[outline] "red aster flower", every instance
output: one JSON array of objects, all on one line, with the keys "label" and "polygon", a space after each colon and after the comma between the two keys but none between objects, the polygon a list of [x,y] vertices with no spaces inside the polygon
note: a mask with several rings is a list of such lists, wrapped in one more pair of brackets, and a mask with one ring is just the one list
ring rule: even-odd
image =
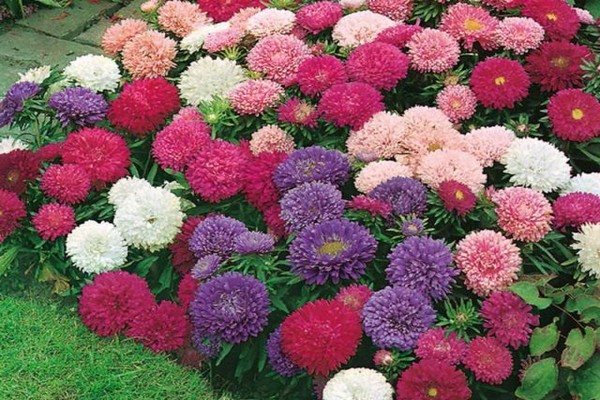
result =
[{"label": "red aster flower", "polygon": [[364,306],[370,298],[374,292],[366,285],[353,284],[340,290],[336,296],[335,300],[339,301],[356,311],[361,313]]},{"label": "red aster flower", "polygon": [[600,196],[590,193],[573,192],[559,197],[552,206],[554,215],[554,223],[555,229],[559,229],[564,232],[567,227],[577,229],[582,225],[588,223],[593,224],[600,223]]},{"label": "red aster flower", "polygon": [[129,327],[125,333],[126,335],[139,341],[145,346],[156,352],[163,352],[174,351],[183,346],[190,331],[190,325],[184,309],[176,304],[168,301],[162,301],[159,305],[143,312],[136,317],[129,325]]},{"label": "red aster flower", "polygon": [[251,205],[263,212],[274,205],[278,205],[280,197],[279,191],[273,181],[273,176],[275,171],[280,164],[287,159],[288,155],[284,153],[268,153],[264,152],[259,154],[251,159],[247,164],[243,172],[244,187],[243,192]]},{"label": "red aster flower", "polygon": [[424,333],[419,339],[414,353],[421,359],[434,359],[448,364],[457,365],[461,362],[467,350],[467,346],[465,342],[457,337],[455,332],[447,332],[441,328],[433,328]]},{"label": "red aster flower", "polygon": [[524,345],[528,344],[530,336],[532,332],[532,327],[539,326],[539,317],[531,314],[532,307],[528,305],[518,296],[510,292],[494,292],[483,302],[480,313],[484,321],[484,327],[489,330],[488,335],[493,336],[503,345],[512,347],[516,349]]},{"label": "red aster flower", "polygon": [[173,122],[158,133],[152,145],[152,154],[158,164],[164,169],[168,168],[177,171],[182,171],[200,149],[210,141],[211,128],[205,122],[199,121],[190,121],[181,119]]},{"label": "red aster flower", "polygon": [[312,57],[302,62],[298,68],[297,77],[298,83],[303,94],[310,96],[314,96],[323,92],[335,85],[346,82],[348,78],[343,64],[338,58],[328,55],[323,56]]},{"label": "red aster flower", "polygon": [[49,162],[53,161],[58,158],[62,156],[62,143],[52,143],[43,146],[36,151],[35,155],[40,162]]},{"label": "red aster flower", "polygon": [[0,155],[0,189],[4,189],[19,194],[23,193],[27,187],[27,183],[35,178],[39,172],[39,159],[30,151],[17,149]]},{"label": "red aster flower", "polygon": [[475,207],[476,201],[476,197],[469,187],[457,181],[449,180],[451,181],[445,181],[440,184],[438,190],[438,195],[443,202],[447,211],[455,211],[459,216],[463,217],[473,210]]},{"label": "red aster flower", "polygon": [[313,128],[317,126],[318,113],[314,106],[304,101],[297,98],[291,98],[278,107],[278,120],[286,123]]},{"label": "red aster flower", "polygon": [[136,275],[121,271],[111,271],[96,276],[93,282],[85,286],[82,290],[82,294],[79,300],[79,311],[83,323],[100,336],[112,336],[125,329],[138,315],[155,306],[155,300],[145,280]]},{"label": "red aster flower", "polygon": [[91,189],[91,182],[90,177],[84,168],[76,164],[55,165],[50,166],[45,172],[42,177],[40,187],[46,196],[57,199],[60,203],[76,204],[84,201]]},{"label": "red aster flower", "polygon": [[532,82],[539,84],[544,91],[549,92],[568,88],[584,86],[582,80],[584,73],[581,67],[585,60],[590,60],[592,56],[588,47],[571,43],[567,41],[545,42],[536,50],[526,57],[526,70],[530,75]]},{"label": "red aster flower", "polygon": [[228,0],[197,0],[198,3],[202,11],[206,12],[216,22],[221,22],[226,21],[239,11],[245,8],[253,7],[262,8],[266,8],[261,0],[234,0],[236,1]]},{"label": "red aster flower", "polygon": [[516,61],[498,57],[494,57],[478,63],[473,70],[470,81],[471,86],[478,99],[484,106],[497,109],[512,108],[514,104],[524,99],[528,94],[528,89],[530,85],[530,80],[525,70],[520,63]]},{"label": "red aster flower", "polygon": [[395,87],[401,79],[406,78],[410,62],[408,56],[393,45],[379,42],[365,44],[360,46],[351,53],[346,64],[346,70],[350,80],[367,83],[380,90],[389,90]]},{"label": "red aster flower", "polygon": [[388,28],[381,32],[377,37],[375,41],[390,44],[400,48],[404,48],[413,35],[424,30],[421,26],[418,25],[401,24]]},{"label": "red aster flower", "polygon": [[141,136],[156,130],[164,123],[166,118],[178,110],[180,106],[180,102],[177,89],[174,85],[170,84],[164,77],[149,79],[142,79],[126,84],[119,96],[111,102],[108,114],[108,118],[113,125],[134,135]]},{"label": "red aster flower", "polygon": [[548,114],[552,127],[553,133],[561,139],[578,142],[586,142],[596,137],[600,136],[600,102],[592,95],[577,89],[566,89],[560,91],[550,98],[549,104],[547,108]]},{"label": "red aster flower", "polygon": [[343,16],[343,7],[338,3],[327,1],[319,1],[314,3],[304,6],[296,13],[296,23],[315,35],[327,28],[334,26]]},{"label": "red aster flower", "polygon": [[580,20],[574,8],[569,5],[565,0],[529,0],[524,2],[524,6],[521,12],[523,16],[532,18],[541,25],[544,29],[548,38],[553,41],[566,40],[570,40],[574,37],[578,30],[580,25]]},{"label": "red aster flower", "polygon": [[318,300],[306,304],[287,317],[281,325],[281,345],[283,351],[293,363],[302,368],[307,369],[309,374],[325,376],[347,362],[356,352],[362,333],[361,320],[359,315],[349,307],[338,301]]},{"label": "red aster flower", "polygon": [[398,381],[397,388],[398,400],[429,400],[433,399],[442,400],[467,400],[471,398],[471,392],[468,386],[465,374],[461,371],[457,370],[450,364],[433,359],[425,359],[413,364],[403,372]]},{"label": "red aster flower", "polygon": [[510,351],[500,343],[497,339],[490,337],[478,337],[470,341],[466,356],[463,361],[465,366],[470,370],[475,373],[476,380],[495,385],[501,384],[505,379],[509,377],[512,371],[513,360]]},{"label": "red aster flower", "polygon": [[15,193],[0,188],[0,243],[2,242],[16,230],[20,225],[19,221],[26,216],[26,210],[24,204]]},{"label": "red aster flower", "polygon": [[319,110],[322,116],[326,121],[334,124],[339,127],[343,127],[348,126],[355,130],[359,129],[376,113],[384,110],[383,97],[380,93],[370,85],[360,82],[352,82],[333,86],[324,93],[319,104]]},{"label": "red aster flower", "polygon": [[82,130],[69,134],[63,145],[63,162],[67,164],[75,164],[81,166],[89,175],[93,183],[109,183],[114,182],[128,174],[127,168],[130,166],[130,152],[124,139],[118,135],[100,128],[83,128]]},{"label": "red aster flower", "polygon": [[42,239],[47,240],[55,240],[56,238],[68,235],[75,228],[75,211],[71,206],[52,203],[42,206],[32,220],[34,226]]},{"label": "red aster flower", "polygon": [[182,226],[181,230],[177,235],[174,242],[169,247],[172,256],[171,259],[172,264],[175,270],[182,275],[189,273],[196,262],[196,258],[189,248],[188,242],[195,229],[204,218],[201,216],[199,217],[189,217]]},{"label": "red aster flower", "polygon": [[199,285],[197,281],[189,274],[184,275],[179,284],[178,289],[178,296],[180,305],[183,310],[188,310],[189,305],[193,300],[197,289]]},{"label": "red aster flower", "polygon": [[347,203],[347,208],[356,210],[361,211],[366,211],[373,216],[380,216],[386,218],[391,214],[392,208],[390,204],[377,199],[371,198],[365,195],[361,195],[354,197],[351,201]]}]

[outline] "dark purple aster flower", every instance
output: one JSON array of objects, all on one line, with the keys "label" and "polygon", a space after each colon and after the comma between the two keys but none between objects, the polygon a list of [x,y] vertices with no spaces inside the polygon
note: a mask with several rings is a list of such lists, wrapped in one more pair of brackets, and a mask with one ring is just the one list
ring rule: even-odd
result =
[{"label": "dark purple aster flower", "polygon": [[191,275],[193,279],[200,280],[204,280],[212,276],[220,267],[221,257],[215,254],[210,254],[199,259],[196,263],[191,270]]},{"label": "dark purple aster flower", "polygon": [[206,218],[198,224],[190,238],[189,243],[189,247],[196,257],[200,259],[205,256],[213,254],[219,255],[223,259],[229,258],[234,251],[235,238],[241,234],[247,232],[246,226],[241,222],[232,218],[220,215],[213,215]]},{"label": "dark purple aster flower", "polygon": [[214,338],[215,337],[203,336],[194,330],[192,333],[192,342],[195,349],[204,357],[208,359],[211,359],[217,356],[221,350],[222,344],[221,340]]},{"label": "dark purple aster flower", "polygon": [[301,231],[291,244],[289,250],[289,260],[292,264],[292,271],[304,277],[307,283],[323,285],[329,280],[336,284],[345,279],[357,279],[364,274],[366,264],[374,258],[377,247],[377,242],[367,229],[357,223],[342,219],[338,219],[311,225]]},{"label": "dark purple aster flower", "polygon": [[399,287],[387,287],[372,295],[363,309],[363,327],[365,332],[372,340],[375,346],[386,349],[396,348],[402,351],[406,351],[412,349],[421,335],[431,327],[435,319],[435,313],[429,301],[423,294],[407,288]]},{"label": "dark purple aster flower", "polygon": [[287,229],[291,232],[298,232],[309,225],[335,219],[341,218],[343,214],[345,206],[345,202],[342,198],[342,194],[335,186],[328,183],[314,182],[309,182],[301,185],[292,189],[285,194],[280,202],[281,208],[281,217],[286,223]]},{"label": "dark purple aster flower", "polygon": [[5,99],[3,99],[0,103],[0,128],[9,124],[13,121],[14,116],[16,112],[12,104],[11,104]]},{"label": "dark purple aster flower", "polygon": [[296,150],[282,163],[278,167],[275,172],[273,179],[276,186],[282,193],[304,183],[318,181],[332,184],[338,186],[342,185],[349,179],[350,164],[344,154],[336,150],[328,150],[318,146],[315,146]]},{"label": "dark purple aster flower", "polygon": [[426,209],[426,197],[427,189],[422,183],[414,179],[405,177],[394,177],[380,184],[370,193],[370,197],[386,202],[392,206],[393,213],[397,215],[410,215],[408,214],[422,215]]},{"label": "dark purple aster flower", "polygon": [[7,92],[4,100],[5,100],[14,107],[15,112],[19,112],[22,111],[24,103],[26,100],[33,97],[39,93],[41,89],[40,85],[36,83],[27,81],[25,82],[19,82],[14,84],[9,88]]},{"label": "dark purple aster flower", "polygon": [[424,229],[424,225],[422,220],[417,218],[407,220],[403,222],[400,229],[403,235],[407,237],[416,236],[422,233]]},{"label": "dark purple aster flower", "polygon": [[197,337],[209,337],[236,344],[246,341],[251,336],[258,336],[267,324],[267,317],[269,313],[269,299],[267,290],[264,284],[257,279],[253,277],[234,272],[230,272],[210,279],[199,287],[189,309],[194,332]]},{"label": "dark purple aster flower", "polygon": [[48,105],[56,111],[57,116],[63,127],[67,126],[70,121],[81,126],[87,126],[92,125],[103,120],[108,109],[108,104],[102,96],[87,88],[79,87],[65,89],[52,95],[49,100]]},{"label": "dark purple aster flower", "polygon": [[275,372],[285,377],[291,377],[301,372],[301,368],[298,367],[286,356],[281,347],[281,328],[279,328],[271,333],[267,342],[267,352],[269,364]]},{"label": "dark purple aster flower", "polygon": [[262,254],[267,253],[273,250],[275,243],[273,236],[260,232],[246,232],[239,235],[235,240],[235,252],[242,254]]},{"label": "dark purple aster flower", "polygon": [[413,289],[434,300],[439,300],[445,297],[449,291],[458,271],[450,266],[453,260],[451,250],[441,241],[425,236],[421,237],[409,237],[393,249],[388,256],[390,264],[386,270],[387,279],[393,285]]}]

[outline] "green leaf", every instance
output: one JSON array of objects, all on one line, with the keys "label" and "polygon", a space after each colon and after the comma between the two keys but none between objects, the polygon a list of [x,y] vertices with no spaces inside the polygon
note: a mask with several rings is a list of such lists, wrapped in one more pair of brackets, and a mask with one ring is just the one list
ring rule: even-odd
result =
[{"label": "green leaf", "polygon": [[585,5],[585,7],[595,18],[599,18],[600,16],[600,0],[588,0]]},{"label": "green leaf", "polygon": [[592,400],[600,400],[600,353],[594,356],[585,366],[573,374],[573,379],[570,385],[570,389],[573,395],[578,397],[579,399]]},{"label": "green leaf", "polygon": [[4,250],[0,256],[0,275],[4,274],[13,263],[17,256],[19,251],[19,247],[14,246]]},{"label": "green leaf", "polygon": [[585,362],[591,358],[595,349],[595,331],[590,327],[586,327],[583,335],[579,328],[575,328],[570,331],[565,343],[565,349],[562,354],[561,361],[561,366],[575,370],[582,366]]},{"label": "green leaf", "polygon": [[528,400],[542,400],[557,386],[558,380],[558,368],[555,362],[554,358],[547,358],[530,365],[525,371],[521,386],[515,391],[515,394],[518,398]]},{"label": "green leaf", "polygon": [[534,306],[541,310],[546,308],[550,306],[553,300],[546,298],[541,298],[538,289],[536,285],[530,282],[521,281],[523,282],[518,282],[512,285],[509,290],[521,297],[526,303]]},{"label": "green leaf", "polygon": [[23,5],[21,0],[4,0],[4,4],[8,7],[12,14],[17,18],[22,18],[24,14],[23,11]]},{"label": "green leaf", "polygon": [[546,352],[551,350],[555,348],[558,343],[559,339],[559,334],[557,326],[556,321],[544,327],[536,328],[533,332],[529,345],[530,349],[531,356],[540,356]]}]

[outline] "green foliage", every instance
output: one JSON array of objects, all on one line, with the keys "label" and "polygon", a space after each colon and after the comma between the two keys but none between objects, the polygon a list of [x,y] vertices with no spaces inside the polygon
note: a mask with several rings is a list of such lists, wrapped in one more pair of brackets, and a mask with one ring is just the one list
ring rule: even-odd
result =
[{"label": "green foliage", "polygon": [[600,400],[600,353],[597,353],[588,363],[574,374],[572,376],[572,381],[570,385],[571,394],[574,396],[578,396],[579,399],[594,400]]},{"label": "green foliage", "polygon": [[558,380],[558,368],[554,359],[552,358],[547,358],[531,365],[525,370],[521,386],[517,389],[515,393],[518,398],[528,400],[542,400],[557,386]]},{"label": "green foliage", "polygon": [[575,328],[570,331],[565,343],[565,348],[562,354],[561,361],[561,366],[575,370],[579,368],[593,356],[596,345],[595,340],[595,331],[590,327],[586,327],[582,335],[580,328]]},{"label": "green foliage", "polygon": [[533,356],[540,356],[549,351],[553,350],[557,346],[559,339],[559,334],[557,325],[555,321],[550,324],[544,327],[537,328],[534,330],[529,343],[530,353]]}]

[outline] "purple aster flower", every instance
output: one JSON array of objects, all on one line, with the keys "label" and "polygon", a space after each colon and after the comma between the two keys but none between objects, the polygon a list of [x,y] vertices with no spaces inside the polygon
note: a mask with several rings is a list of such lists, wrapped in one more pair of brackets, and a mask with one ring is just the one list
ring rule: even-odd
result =
[{"label": "purple aster flower", "polygon": [[234,247],[236,252],[240,254],[262,254],[267,253],[273,250],[275,243],[273,236],[260,232],[245,232],[236,237]]},{"label": "purple aster flower", "polygon": [[393,213],[397,215],[410,215],[408,214],[422,215],[426,209],[426,197],[427,189],[422,183],[414,179],[405,177],[394,177],[380,184],[370,193],[370,197],[383,201],[391,205]]},{"label": "purple aster flower", "polygon": [[229,258],[234,251],[235,238],[241,234],[247,232],[246,226],[241,222],[232,218],[220,215],[209,216],[199,223],[190,238],[189,243],[189,247],[196,257],[200,259],[205,256],[213,254],[219,255],[224,259]]},{"label": "purple aster flower", "polygon": [[251,337],[258,336],[267,324],[267,317],[269,313],[269,299],[267,290],[264,284],[257,279],[253,277],[234,272],[230,272],[213,278],[200,286],[189,308],[194,334],[198,337],[209,337],[236,344],[244,342]]},{"label": "purple aster flower", "polygon": [[219,339],[212,337],[199,335],[197,331],[192,331],[192,342],[195,349],[205,358],[210,359],[214,358],[218,355],[220,351],[223,343]]},{"label": "purple aster flower", "polygon": [[41,88],[37,83],[31,82],[20,82],[12,85],[8,90],[4,98],[0,103],[0,127],[10,124],[13,120],[16,113],[23,110],[24,102],[28,99],[38,94]]},{"label": "purple aster flower", "polygon": [[329,280],[335,284],[346,279],[357,279],[364,274],[367,263],[374,258],[377,247],[377,240],[370,234],[369,230],[355,222],[344,219],[338,219],[311,225],[301,231],[291,244],[289,250],[289,260],[292,264],[292,271],[304,277],[307,283],[323,285]]},{"label": "purple aster flower", "polygon": [[3,99],[0,103],[0,128],[10,124],[13,120],[14,116],[16,112],[13,106],[5,99]]},{"label": "purple aster flower", "polygon": [[432,325],[435,319],[435,313],[429,301],[423,294],[407,288],[399,287],[387,287],[372,295],[363,309],[363,327],[365,332],[372,340],[375,346],[386,349],[396,348],[402,351],[406,351],[414,348],[421,334],[428,330]]},{"label": "purple aster flower", "polygon": [[68,88],[54,94],[50,98],[48,103],[49,107],[55,110],[58,118],[61,122],[62,126],[66,127],[70,121],[81,126],[87,126],[92,125],[103,120],[106,114],[108,108],[108,104],[102,96],[87,88],[79,87]]},{"label": "purple aster flower", "polygon": [[284,192],[304,183],[318,181],[332,184],[338,186],[342,185],[349,179],[350,164],[345,155],[337,150],[329,150],[316,146],[296,150],[282,163],[278,167],[275,172],[273,179],[280,192]]},{"label": "purple aster flower", "polygon": [[422,220],[417,218],[407,220],[403,222],[400,229],[403,235],[407,237],[417,236],[423,232],[424,228],[424,224]]},{"label": "purple aster flower", "polygon": [[201,258],[200,258],[192,268],[191,273],[192,278],[196,280],[204,280],[212,276],[220,267],[221,257],[215,254],[210,254]]},{"label": "purple aster flower", "polygon": [[409,237],[393,249],[388,256],[390,264],[386,270],[387,279],[394,286],[399,286],[413,289],[434,300],[439,300],[445,297],[450,290],[458,271],[450,266],[453,260],[451,250],[441,241],[424,236],[422,237]]},{"label": "purple aster flower", "polygon": [[345,206],[345,202],[342,198],[342,194],[335,186],[328,183],[314,182],[309,182],[301,185],[292,189],[285,194],[280,202],[281,208],[281,217],[286,223],[288,230],[292,232],[298,232],[309,225],[335,219],[341,218],[343,214]]},{"label": "purple aster flower", "polygon": [[267,352],[269,364],[275,372],[285,377],[291,377],[300,373],[302,370],[293,363],[282,350],[281,345],[281,328],[279,328],[271,333],[267,342]]}]

